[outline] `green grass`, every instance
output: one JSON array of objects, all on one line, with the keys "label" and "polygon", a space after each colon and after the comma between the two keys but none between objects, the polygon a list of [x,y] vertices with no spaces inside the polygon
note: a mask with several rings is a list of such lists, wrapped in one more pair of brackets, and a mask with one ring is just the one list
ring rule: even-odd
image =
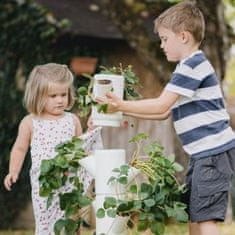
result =
[{"label": "green grass", "polygon": [[[183,224],[171,224],[166,227],[166,230],[164,235],[188,235],[187,229],[187,225]],[[220,229],[221,235],[230,235],[234,234],[235,228],[235,223],[231,224],[220,224]],[[34,232],[32,231],[0,231],[0,235],[34,235]],[[83,231],[81,235],[92,235],[92,232],[87,232]],[[132,234],[129,235],[139,235],[137,234],[133,232]],[[142,234],[138,234],[140,235]]]}]

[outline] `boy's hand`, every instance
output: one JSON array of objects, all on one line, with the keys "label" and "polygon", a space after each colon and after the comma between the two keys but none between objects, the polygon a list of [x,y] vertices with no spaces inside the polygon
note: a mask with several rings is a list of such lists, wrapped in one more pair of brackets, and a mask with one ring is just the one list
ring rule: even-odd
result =
[{"label": "boy's hand", "polygon": [[108,107],[107,112],[110,113],[116,112],[119,111],[119,108],[121,104],[122,100],[118,97],[112,93],[110,92],[107,93],[105,98],[103,97],[97,97],[96,100],[99,104],[108,104]]},{"label": "boy's hand", "polygon": [[9,172],[8,176],[7,174],[4,180],[4,184],[5,188],[9,191],[11,190],[11,187],[14,182],[15,184],[18,178],[18,175],[16,174],[10,174]]}]

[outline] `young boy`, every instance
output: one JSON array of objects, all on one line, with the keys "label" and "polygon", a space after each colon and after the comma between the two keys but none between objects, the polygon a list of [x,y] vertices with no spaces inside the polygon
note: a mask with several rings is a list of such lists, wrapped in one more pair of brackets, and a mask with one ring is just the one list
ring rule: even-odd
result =
[{"label": "young boy", "polygon": [[161,47],[164,51],[168,61],[179,62],[169,82],[161,94],[158,98],[135,101],[124,101],[115,96],[113,93],[108,93],[106,98],[99,98],[97,102],[104,103],[108,103],[108,111],[111,112],[121,111],[132,116],[153,119],[162,119],[166,118],[171,110],[176,131],[182,143],[184,149],[190,156],[190,163],[186,181],[189,191],[189,198],[188,202],[190,221],[190,235],[218,235],[219,233],[216,222],[224,220],[227,206],[229,185],[233,174],[235,162],[235,135],[229,124],[229,117],[225,109],[222,93],[214,69],[201,50],[198,49],[204,37],[205,25],[203,16],[200,10],[194,4],[187,2],[181,2],[162,13],[155,21],[155,26],[154,31],[159,34],[161,41]]}]

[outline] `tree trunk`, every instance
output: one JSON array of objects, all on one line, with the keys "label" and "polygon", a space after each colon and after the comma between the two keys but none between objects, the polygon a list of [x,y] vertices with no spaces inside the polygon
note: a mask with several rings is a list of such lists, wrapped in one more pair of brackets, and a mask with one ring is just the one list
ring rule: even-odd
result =
[{"label": "tree trunk", "polygon": [[215,69],[218,77],[221,82],[224,78],[227,63],[229,59],[229,51],[231,46],[231,42],[228,33],[228,26],[226,23],[224,15],[224,6],[222,0],[196,0],[197,4],[202,11],[205,17],[206,25],[206,36],[202,46],[203,46],[203,49],[209,58]]}]

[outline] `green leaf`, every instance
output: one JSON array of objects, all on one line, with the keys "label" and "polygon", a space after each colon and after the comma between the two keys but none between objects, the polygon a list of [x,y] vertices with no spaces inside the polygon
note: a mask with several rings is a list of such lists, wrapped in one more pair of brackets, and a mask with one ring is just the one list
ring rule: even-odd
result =
[{"label": "green leaf", "polygon": [[130,186],[129,191],[129,192],[133,193],[137,193],[137,186],[138,185],[134,184]]},{"label": "green leaf", "polygon": [[57,176],[58,177],[52,178],[50,180],[50,182],[49,182],[52,189],[57,189],[62,186],[62,178]]},{"label": "green leaf", "polygon": [[155,214],[151,213],[150,213],[147,214],[148,221],[152,222],[155,221],[155,217],[156,219]]},{"label": "green leaf", "polygon": [[114,209],[108,209],[107,211],[107,215],[112,218],[115,218],[116,216],[116,210]]},{"label": "green leaf", "polygon": [[176,213],[175,217],[177,221],[182,222],[187,222],[188,220],[188,214],[184,211],[186,210],[180,209],[179,209],[174,213]]},{"label": "green leaf", "polygon": [[104,218],[105,216],[105,210],[103,208],[99,208],[96,213],[96,217],[99,218]]},{"label": "green leaf", "polygon": [[163,223],[157,222],[155,222],[151,224],[150,227],[150,228],[153,233],[153,234],[157,235],[161,235],[164,234],[165,226]]},{"label": "green leaf", "polygon": [[107,183],[108,184],[109,184],[115,181],[116,179],[117,178],[113,176],[111,177],[110,177]]},{"label": "green leaf", "polygon": [[166,182],[170,184],[171,185],[176,181],[170,176],[166,176],[166,179],[165,177]]},{"label": "green leaf", "polygon": [[60,235],[60,234],[62,230],[65,226],[66,225],[66,221],[62,219],[58,219],[60,220],[57,220],[54,226],[54,229],[55,235]]},{"label": "green leaf", "polygon": [[148,200],[144,200],[144,204],[148,207],[151,207],[155,205],[155,200],[153,199],[146,199]]},{"label": "green leaf", "polygon": [[143,200],[149,197],[149,194],[145,192],[139,192],[139,196],[141,199],[142,200]]},{"label": "green leaf", "polygon": [[119,212],[126,212],[130,210],[134,207],[134,203],[135,202],[131,201],[126,202],[128,201],[123,201],[118,205],[117,210]]},{"label": "green leaf", "polygon": [[136,200],[138,201],[134,201],[133,207],[138,210],[142,208],[142,201],[140,200]]},{"label": "green leaf", "polygon": [[139,218],[138,218],[140,221],[148,219],[147,218],[147,214],[143,212],[139,214]]},{"label": "green leaf", "polygon": [[176,172],[177,171],[178,172],[182,172],[184,169],[184,167],[178,163],[176,161],[175,163],[174,161],[173,166]]},{"label": "green leaf", "polygon": [[85,207],[91,204],[91,199],[86,196],[80,196],[78,200],[80,207]]},{"label": "green leaf", "polygon": [[137,230],[140,231],[145,231],[148,227],[148,223],[145,219],[144,221],[139,221],[137,225]]},{"label": "green leaf", "polygon": [[77,197],[75,192],[67,192],[69,193],[59,194],[60,207],[63,211],[64,210],[73,203],[75,197],[76,199]]},{"label": "green leaf", "polygon": [[165,207],[165,211],[166,211],[168,217],[174,217],[175,216],[175,212],[174,208],[168,207],[167,205],[163,206]]},{"label": "green leaf", "polygon": [[105,200],[103,204],[104,204],[104,208],[107,209],[111,207],[116,207],[117,203],[117,202],[116,198],[112,197],[105,197]]},{"label": "green leaf", "polygon": [[176,155],[172,154],[168,156],[168,158],[172,163],[175,162],[175,156]]},{"label": "green leaf", "polygon": [[108,104],[99,104],[98,103],[97,108],[98,113],[107,113],[108,108]]},{"label": "green leaf", "polygon": [[66,156],[60,155],[58,155],[58,157],[56,157],[55,161],[55,165],[60,167],[63,168],[67,168],[68,166],[68,160],[64,157]]},{"label": "green leaf", "polygon": [[120,169],[118,168],[114,168],[112,171],[112,172],[119,173],[120,173]]},{"label": "green leaf", "polygon": [[126,175],[127,176],[128,175],[128,171],[130,167],[128,166],[130,165],[122,165],[120,168],[120,174],[122,175]]},{"label": "green leaf", "polygon": [[165,221],[165,220],[167,217],[164,209],[162,208],[160,208],[156,207],[152,209],[152,213],[153,212],[155,216],[155,220],[160,221]]},{"label": "green leaf", "polygon": [[45,175],[50,171],[52,167],[51,160],[42,160],[40,168],[40,173],[41,175]]},{"label": "green leaf", "polygon": [[67,208],[65,210],[65,217],[67,218],[73,215],[77,214],[78,210],[78,207],[77,206],[73,206],[72,204],[68,207],[67,205]]},{"label": "green leaf", "polygon": [[157,193],[156,192],[155,199],[156,203],[160,204],[160,205],[164,203],[165,195],[165,193],[161,191]]},{"label": "green leaf", "polygon": [[74,235],[77,229],[78,229],[78,225],[75,221],[71,219],[67,219],[65,227],[65,231],[66,235]]},{"label": "green leaf", "polygon": [[178,220],[180,222],[187,222],[188,220],[188,215],[185,210],[186,209],[186,205],[183,203],[179,202],[175,202],[174,205],[175,216],[176,220]]},{"label": "green leaf", "polygon": [[140,189],[141,193],[145,193],[149,195],[151,195],[153,190],[153,189],[152,185],[146,183],[142,183]]},{"label": "green leaf", "polygon": [[51,188],[47,187],[45,187],[41,186],[39,190],[39,195],[42,197],[48,197],[50,194],[52,190]]},{"label": "green leaf", "polygon": [[117,179],[117,180],[120,184],[124,184],[124,185],[128,183],[127,177],[125,176],[123,176]]},{"label": "green leaf", "polygon": [[83,86],[83,87],[78,88],[78,94],[84,96],[85,96],[89,93],[88,92],[87,88]]}]

